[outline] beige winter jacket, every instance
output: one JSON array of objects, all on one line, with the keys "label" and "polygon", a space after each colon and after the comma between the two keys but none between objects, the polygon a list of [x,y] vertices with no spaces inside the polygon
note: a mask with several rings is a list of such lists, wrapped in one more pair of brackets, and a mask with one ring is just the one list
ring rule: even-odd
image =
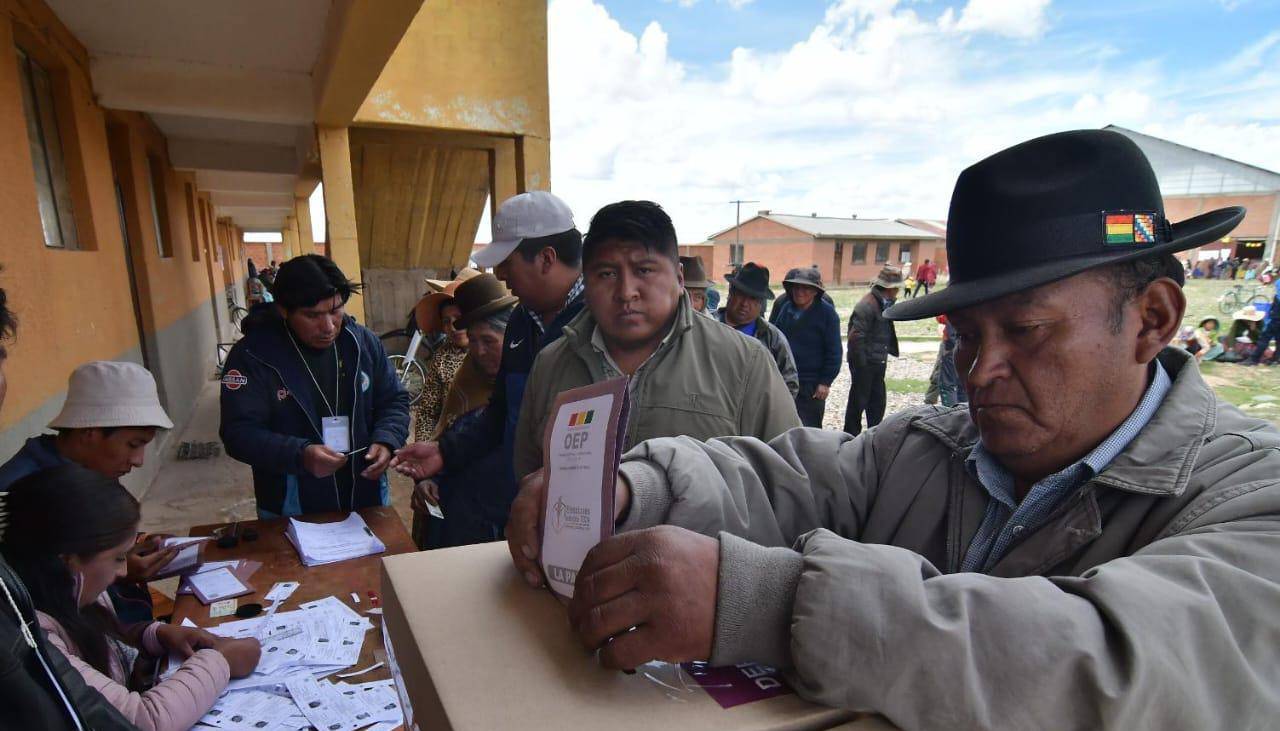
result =
[{"label": "beige winter jacket", "polygon": [[1174,385],[1150,422],[1109,466],[1065,501],[1046,525],[1018,542],[988,574],[958,573],[963,554],[983,518],[988,496],[963,465],[978,435],[965,410],[926,407],[898,414],[859,436],[797,428],[772,441],[661,439],[644,443],[628,454],[622,470],[632,486],[633,502],[623,530],[667,522],[721,538],[713,663],[759,661],[789,668],[802,695],[830,706],[879,711],[903,729],[1238,729],[1271,727],[1280,716],[1280,431],[1216,399],[1185,352],[1168,348],[1159,356]]},{"label": "beige winter jacket", "polygon": [[[712,319],[695,316],[686,296],[682,296],[673,330],[661,346],[632,379],[630,413],[625,448],[657,436],[687,435],[701,440],[723,435],[743,435],[769,439],[800,425],[791,393],[780,375],[772,354],[758,341]],[[542,436],[550,407],[559,392],[607,379],[601,358],[590,342],[597,323],[586,308],[564,327],[563,336],[538,354],[524,391],[514,448],[514,465],[518,478],[542,466]]]},{"label": "beige winter jacket", "polygon": [[186,731],[207,713],[229,682],[229,665],[222,654],[212,649],[199,650],[186,660],[176,673],[143,693],[132,692],[125,684],[128,672],[113,654],[111,675],[104,674],[82,659],[80,651],[58,621],[43,612],[38,612],[37,617],[51,644],[58,649],[89,686],[95,689],[131,723],[143,731]]}]

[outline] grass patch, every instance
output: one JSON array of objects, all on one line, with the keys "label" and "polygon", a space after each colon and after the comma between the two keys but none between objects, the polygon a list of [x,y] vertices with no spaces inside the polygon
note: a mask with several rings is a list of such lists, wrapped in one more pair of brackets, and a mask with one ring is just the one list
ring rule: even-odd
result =
[{"label": "grass patch", "polygon": [[887,391],[906,393],[925,393],[928,389],[929,385],[929,381],[920,379],[902,379],[888,378],[885,382]]}]

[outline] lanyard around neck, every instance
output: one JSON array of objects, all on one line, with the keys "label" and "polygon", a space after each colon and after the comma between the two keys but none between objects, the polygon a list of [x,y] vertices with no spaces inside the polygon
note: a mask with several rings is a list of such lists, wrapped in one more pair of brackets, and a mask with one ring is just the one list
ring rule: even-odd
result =
[{"label": "lanyard around neck", "polygon": [[287,333],[308,374],[329,411],[331,416],[338,416],[334,405],[340,405],[340,368],[336,344],[336,338],[332,346],[335,368],[335,399],[331,405],[325,393],[311,369],[307,360],[301,351],[291,331],[286,327]]}]

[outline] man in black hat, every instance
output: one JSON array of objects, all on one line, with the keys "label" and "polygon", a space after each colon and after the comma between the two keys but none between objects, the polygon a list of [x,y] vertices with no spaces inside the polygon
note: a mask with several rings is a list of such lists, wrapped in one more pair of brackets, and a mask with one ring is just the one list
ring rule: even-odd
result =
[{"label": "man in black hat", "polygon": [[788,389],[793,397],[798,393],[800,386],[795,360],[785,335],[775,326],[762,317],[765,301],[775,297],[769,286],[769,269],[748,261],[738,272],[725,277],[730,287],[726,306],[714,312],[716,319],[746,335],[757,339],[770,351]]},{"label": "man in black hat", "polygon": [[857,303],[849,319],[847,353],[851,376],[850,392],[846,407],[844,432],[855,435],[861,432],[864,411],[868,428],[875,426],[881,422],[886,408],[886,387],[885,380],[888,357],[900,355],[894,323],[884,316],[885,310],[894,303],[903,285],[903,275],[900,267],[885,265],[872,283],[871,290]]},{"label": "man in black hat", "polygon": [[[1190,354],[1167,345],[1180,326],[1186,302],[1174,253],[1219,239],[1242,220],[1244,209],[1227,207],[1171,224],[1150,165],[1134,143],[1119,133],[1099,130],[1052,134],[1003,151],[961,172],[953,195],[948,228],[949,287],[889,308],[893,320],[946,315],[958,332],[957,360],[970,400],[966,408],[917,407],[857,436],[802,428],[773,439],[652,439],[626,454],[617,488],[618,534],[596,546],[582,564],[570,610],[571,626],[607,667],[632,668],[653,659],[731,664],[753,661],[785,669],[801,696],[823,704],[879,712],[903,728],[1237,728],[1267,725],[1280,714],[1280,642],[1273,641],[1280,582],[1280,431],[1214,397]],[[518,569],[535,568],[538,484],[528,481],[513,511],[509,541]]]}]

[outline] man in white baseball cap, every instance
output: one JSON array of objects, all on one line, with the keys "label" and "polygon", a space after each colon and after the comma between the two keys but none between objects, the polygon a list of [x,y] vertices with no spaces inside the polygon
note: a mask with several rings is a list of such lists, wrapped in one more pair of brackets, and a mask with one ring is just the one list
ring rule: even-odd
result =
[{"label": "man in white baseball cap", "polygon": [[[398,451],[392,466],[420,481],[433,476],[446,466],[458,467],[489,456],[499,449],[510,464],[525,384],[538,352],[560,337],[563,326],[575,317],[584,306],[581,270],[582,238],[568,206],[556,196],[546,191],[532,191],[509,198],[500,205],[493,219],[493,242],[471,258],[478,267],[489,267],[521,301],[512,313],[505,335],[502,361],[485,419],[473,421],[472,428],[450,431],[438,442],[415,442]],[[492,519],[501,526],[505,521],[505,512],[517,489],[514,473],[504,484],[482,487],[493,494],[485,496],[485,503],[494,506]]]}]

